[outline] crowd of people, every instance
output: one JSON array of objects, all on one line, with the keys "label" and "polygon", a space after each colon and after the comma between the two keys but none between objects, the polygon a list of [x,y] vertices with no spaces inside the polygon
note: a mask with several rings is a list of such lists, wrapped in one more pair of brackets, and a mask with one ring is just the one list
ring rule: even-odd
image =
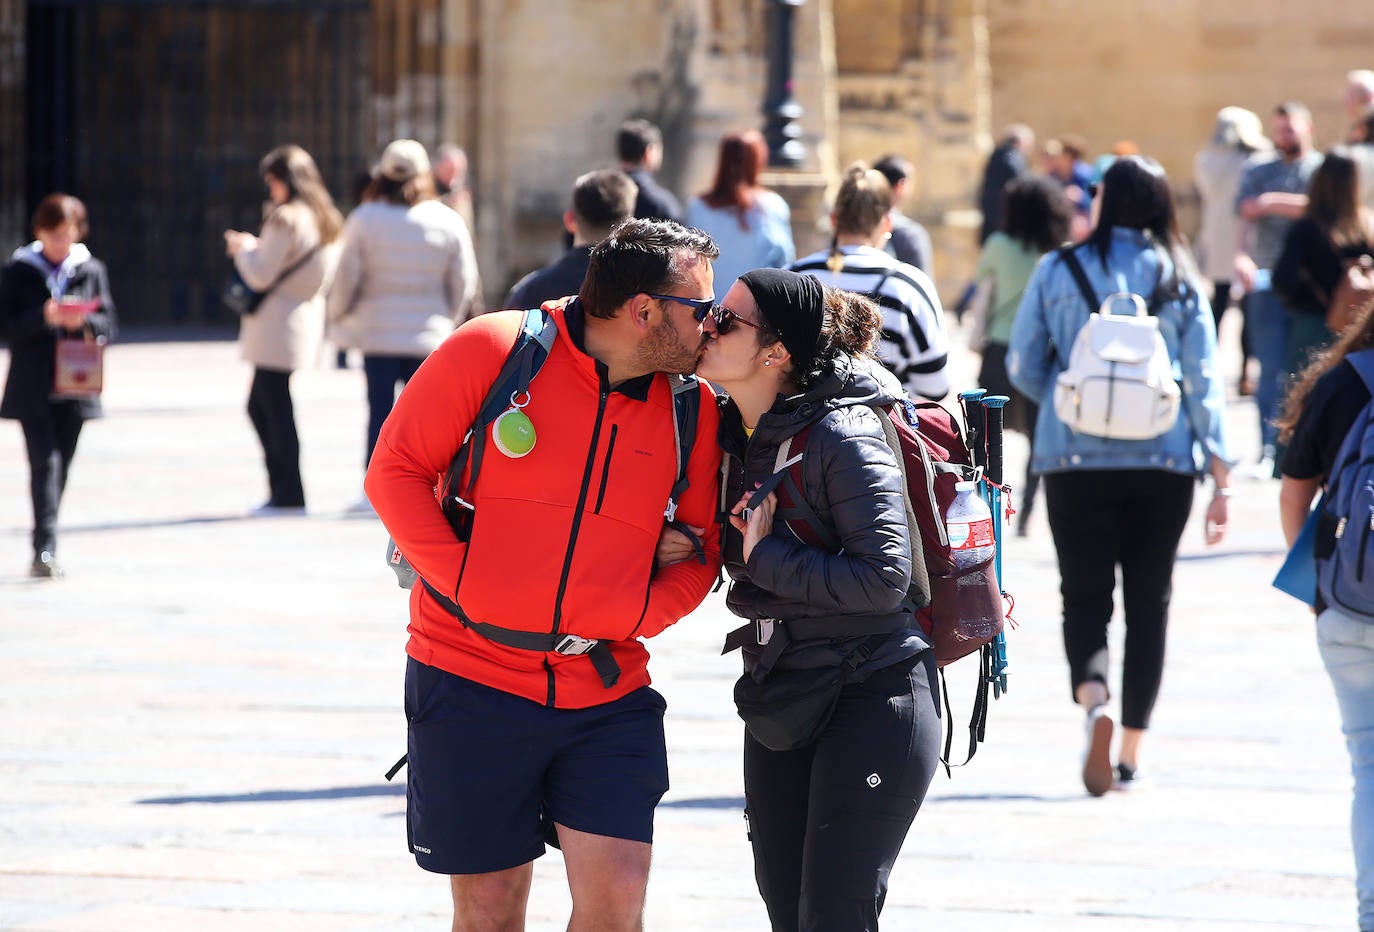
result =
[{"label": "crowd of people", "polygon": [[[903,211],[915,169],[896,153],[846,168],[832,200],[829,245],[798,258],[789,204],[762,184],[768,146],[753,129],[721,138],[709,187],[682,202],[656,180],[664,139],[650,122],[629,120],[616,133],[617,165],[578,176],[563,218],[564,254],[520,278],[499,303],[485,300],[472,243],[473,207],[462,149],[395,139],[357,186],[357,206],[344,218],[307,151],[283,145],[258,165],[267,198],[259,231],[224,231],[226,255],[259,302],[241,319],[241,355],[253,368],[246,412],[262,446],[269,496],[254,515],[303,514],[306,504],[290,379],[329,344],[361,355],[368,414],[359,512],[376,512],[414,571],[406,675],[408,845],[423,869],[449,876],[457,928],[519,928],[530,891],[532,861],[551,843],[562,848],[574,901],[572,928],[635,929],[644,905],[656,805],[668,786],[662,698],[650,687],[644,642],[696,608],[723,571],[728,609],[750,623],[736,695],[825,681],[839,684],[816,732],[790,747],[746,729],[742,752],[746,806],[759,890],[774,929],[876,929],[889,873],[935,773],[941,724],[932,646],[909,601],[921,550],[909,530],[905,475],[875,407],[949,397],[950,332],[933,278],[931,234]],[[1025,534],[1039,485],[1058,562],[1070,696],[1086,715],[1081,782],[1094,797],[1139,783],[1142,744],[1162,683],[1174,561],[1200,484],[1210,483],[1203,527],[1209,545],[1225,536],[1235,456],[1226,436],[1216,327],[1232,306],[1243,318],[1242,394],[1255,394],[1261,454],[1249,473],[1283,476],[1283,529],[1293,540],[1369,395],[1357,365],[1374,341],[1371,313],[1335,314],[1347,273],[1374,249],[1374,72],[1352,72],[1346,97],[1351,124],[1342,144],[1319,153],[1308,108],[1289,100],[1268,116],[1226,106],[1194,167],[1202,224],[1191,246],[1180,232],[1175,187],[1160,164],[1123,140],[1092,161],[1085,139],[1066,134],[1038,148],[1028,126],[1010,125],[989,157],[978,196],[983,218],[968,330],[984,388],[1013,398],[1008,425],[1031,444],[1017,533]],[[53,396],[53,356],[61,341],[113,338],[116,318],[105,269],[82,244],[88,221],[80,200],[56,193],[33,216],[34,239],[0,272],[0,325],[12,358],[0,416],[21,420],[32,472],[34,577],[57,577],[56,511],[83,420],[99,414],[99,395]],[[1084,330],[1129,298],[1166,363],[1172,416],[1150,434],[1085,427],[1082,392],[1064,382],[1081,364]],[[1374,929],[1374,757],[1367,734],[1373,627],[1324,603],[1317,632],[1338,696],[1357,778],[1354,821],[1362,928]],[[830,543],[813,545],[790,532],[766,483],[804,430],[800,495]],[[1113,711],[1107,644],[1119,573],[1126,631],[1119,716]]]}]

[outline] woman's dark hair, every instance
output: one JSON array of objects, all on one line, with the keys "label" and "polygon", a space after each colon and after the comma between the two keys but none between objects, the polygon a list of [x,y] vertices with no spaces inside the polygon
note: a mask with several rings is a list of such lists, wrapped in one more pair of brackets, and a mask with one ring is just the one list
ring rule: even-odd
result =
[{"label": "woman's dark hair", "polygon": [[1098,222],[1085,241],[1097,252],[1105,272],[1115,228],[1140,230],[1158,248],[1168,253],[1179,277],[1196,280],[1197,275],[1178,226],[1174,200],[1165,171],[1156,160],[1140,155],[1118,157],[1104,174],[1101,183],[1101,201]]},{"label": "woman's dark hair", "polygon": [[728,134],[721,139],[715,176],[711,188],[701,195],[702,201],[714,209],[731,208],[735,211],[741,230],[749,230],[746,212],[756,204],[759,189],[758,178],[767,161],[767,146],[762,134],[755,130]]},{"label": "woman's dark hair", "polygon": [[285,184],[288,191],[288,200],[298,200],[305,204],[315,216],[322,244],[331,243],[339,237],[343,227],[343,219],[322,179],[315,162],[306,150],[296,145],[283,145],[269,152],[260,162],[259,171],[264,178],[273,177]]},{"label": "woman's dark hair", "polygon": [[57,192],[44,197],[34,212],[31,223],[32,232],[36,235],[41,231],[55,230],[67,224],[73,224],[76,228],[76,239],[81,242],[89,233],[87,211],[83,201],[71,195]]},{"label": "woman's dark hair", "polygon": [[1042,254],[1051,251],[1066,242],[1069,238],[1074,208],[1060,184],[1047,176],[1023,174],[1006,185],[1002,195],[1002,232],[1028,249]]},{"label": "woman's dark hair", "polygon": [[437,190],[431,171],[423,171],[406,181],[397,181],[377,174],[363,193],[362,201],[378,201],[403,206],[412,206],[420,202],[437,198]]},{"label": "woman's dark hair", "polygon": [[1308,191],[1308,203],[1304,215],[1329,236],[1335,245],[1340,248],[1364,242],[1370,237],[1360,209],[1358,167],[1350,150],[1341,145],[1328,151],[1312,176]]},{"label": "woman's dark hair", "polygon": [[[795,369],[788,372],[787,377],[801,390],[833,370],[835,358],[844,355],[873,358],[882,329],[882,315],[877,305],[865,296],[827,285],[823,285],[824,312],[818,338],[816,356],[810,372],[803,373]],[[781,338],[776,332],[768,329],[754,330],[759,347],[767,347],[780,342]]]},{"label": "woman's dark hair", "polygon": [[865,296],[823,284],[825,300],[825,310],[818,343],[817,359],[832,360],[839,355],[872,356],[882,329],[882,316],[876,304]]},{"label": "woman's dark hair", "polygon": [[1291,439],[1294,428],[1317,381],[1352,353],[1374,347],[1374,307],[1365,310],[1361,316],[1337,337],[1333,345],[1313,356],[1309,364],[1300,373],[1285,396],[1281,413],[1275,422],[1279,430],[1279,442],[1286,443]]}]

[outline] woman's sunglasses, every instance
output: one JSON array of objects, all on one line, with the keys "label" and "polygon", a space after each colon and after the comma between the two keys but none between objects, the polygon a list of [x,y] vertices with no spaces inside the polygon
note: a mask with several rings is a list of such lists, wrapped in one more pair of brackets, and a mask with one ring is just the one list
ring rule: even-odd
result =
[{"label": "woman's sunglasses", "polygon": [[713,311],[713,320],[717,334],[726,335],[733,330],[736,324],[741,324],[762,332],[766,332],[768,328],[745,319],[741,317],[723,305],[716,305]]},{"label": "woman's sunglasses", "polygon": [[769,329],[739,316],[723,305],[716,304],[713,299],[692,299],[681,296],[647,293],[644,293],[651,298],[673,302],[692,308],[692,319],[700,324],[710,315],[717,333],[723,335],[730,333],[737,323],[765,332]]}]

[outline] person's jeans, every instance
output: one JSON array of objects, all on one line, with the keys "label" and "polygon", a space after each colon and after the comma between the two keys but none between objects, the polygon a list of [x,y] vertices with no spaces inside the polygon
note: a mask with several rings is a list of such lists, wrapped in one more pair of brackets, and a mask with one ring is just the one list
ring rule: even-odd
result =
[{"label": "person's jeans", "polygon": [[1278,294],[1269,288],[1258,288],[1250,293],[1248,308],[1253,350],[1260,363],[1260,377],[1255,389],[1255,398],[1260,421],[1260,435],[1263,448],[1272,455],[1277,439],[1277,429],[1273,424],[1279,414],[1287,380],[1287,367],[1289,318],[1287,310]]},{"label": "person's jeans", "polygon": [[1318,646],[1335,691],[1351,761],[1354,784],[1351,831],[1356,867],[1356,884],[1359,903],[1359,929],[1374,932],[1374,623],[1350,617],[1337,609],[1328,608],[1317,619]]},{"label": "person's jeans", "polygon": [[382,425],[394,406],[399,386],[403,387],[416,372],[423,359],[415,357],[368,355],[363,356],[363,365],[367,386],[367,396],[369,409],[366,466],[376,445]]}]

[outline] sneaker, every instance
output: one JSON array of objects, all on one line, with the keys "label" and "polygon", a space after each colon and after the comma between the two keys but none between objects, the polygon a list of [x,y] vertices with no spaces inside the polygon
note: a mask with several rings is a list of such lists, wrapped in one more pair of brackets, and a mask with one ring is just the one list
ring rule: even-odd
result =
[{"label": "sneaker", "polygon": [[1248,478],[1256,480],[1265,480],[1275,478],[1275,450],[1265,446],[1258,461],[1251,466],[1244,469],[1243,474]]},{"label": "sneaker", "polygon": [[43,551],[35,555],[28,574],[34,578],[59,579],[64,577],[64,572],[55,559],[55,555],[49,551]]},{"label": "sneaker", "polygon": [[1140,785],[1140,777],[1138,768],[1119,762],[1116,768],[1116,789],[1126,791]]},{"label": "sneaker", "polygon": [[306,506],[281,506],[268,502],[249,510],[248,516],[259,518],[273,517],[302,516],[306,514]]},{"label": "sneaker", "polygon": [[1107,710],[1106,705],[1100,705],[1089,711],[1087,721],[1087,748],[1083,764],[1082,777],[1085,788],[1094,797],[1102,796],[1112,788],[1116,774],[1111,762],[1111,743],[1114,730],[1114,723]]}]

